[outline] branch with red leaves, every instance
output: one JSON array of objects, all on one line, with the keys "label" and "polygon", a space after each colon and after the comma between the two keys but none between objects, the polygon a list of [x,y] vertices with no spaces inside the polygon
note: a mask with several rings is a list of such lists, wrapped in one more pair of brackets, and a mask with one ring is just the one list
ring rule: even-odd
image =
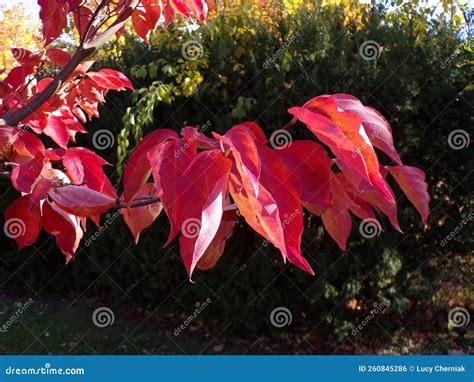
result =
[{"label": "branch with red leaves", "polygon": [[[169,129],[158,129],[145,136],[131,153],[123,177],[123,194],[119,196],[102,168],[109,163],[88,148],[71,146],[77,134],[86,132],[83,125],[94,117],[99,117],[98,105],[103,103],[108,90],[134,89],[123,73],[108,69],[89,71],[93,61],[86,61],[88,57],[114,35],[120,33],[129,17],[136,34],[146,41],[158,24],[167,25],[178,14],[203,21],[214,4],[207,0],[102,0],[93,10],[83,0],[39,0],[45,46],[56,40],[61,34],[69,19],[73,19],[79,35],[78,48],[72,58],[67,52],[51,47],[39,54],[16,48],[12,50],[19,64],[0,84],[0,138],[1,174],[7,174],[14,188],[22,195],[5,210],[5,231],[16,240],[20,249],[35,243],[42,229],[56,238],[56,243],[68,260],[72,259],[79,245],[89,219],[99,226],[101,216],[111,209],[118,208],[137,243],[141,233],[153,223],[163,210],[172,224],[166,246],[179,235],[181,255],[190,278],[196,268],[203,270],[212,268],[223,254],[226,242],[239,218],[243,218],[249,226],[281,252],[282,258],[311,274],[313,270],[301,252],[304,213],[319,215],[325,228],[341,249],[345,251],[354,215],[362,220],[361,233],[366,229],[369,236],[382,230],[376,214],[385,214],[394,228],[400,232],[395,195],[386,179],[389,173],[420,213],[423,223],[427,225],[429,197],[424,173],[417,168],[403,165],[394,146],[390,125],[380,113],[347,94],[322,95],[289,110],[292,120],[269,137],[257,123],[247,122],[233,127],[223,135],[214,133],[209,138],[193,127],[184,127],[179,134]],[[45,60],[61,68],[55,77],[36,80],[35,73]],[[318,140],[293,140],[290,132],[298,125],[306,127]],[[382,150],[395,165],[380,165],[376,150]],[[44,133],[58,146],[46,148],[39,137]]]}]

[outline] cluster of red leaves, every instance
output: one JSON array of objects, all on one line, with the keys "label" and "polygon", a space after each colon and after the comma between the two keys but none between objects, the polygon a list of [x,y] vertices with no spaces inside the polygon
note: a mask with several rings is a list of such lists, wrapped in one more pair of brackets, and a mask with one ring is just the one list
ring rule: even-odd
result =
[{"label": "cluster of red leaves", "polygon": [[[322,144],[308,140],[293,141],[281,147],[271,147],[264,132],[257,124],[249,122],[234,126],[224,135],[213,134],[213,138],[208,138],[195,128],[185,127],[181,132],[181,137],[171,130],[162,129],[148,134],[133,151],[124,174],[124,199],[126,203],[154,188],[171,223],[171,230],[167,244],[180,232],[180,252],[189,275],[197,268],[206,269],[212,267],[223,253],[225,241],[231,236],[238,212],[254,230],[279,249],[284,259],[312,274],[312,269],[301,253],[301,238],[303,230],[303,207],[313,214],[320,216],[328,232],[344,251],[352,224],[351,212],[360,218],[377,222],[373,207],[385,214],[399,232],[395,197],[385,178],[387,172],[391,174],[421,214],[424,224],[427,220],[429,199],[424,173],[416,168],[403,165],[393,145],[390,126],[380,114],[350,95],[337,94],[316,97],[303,106],[291,108],[289,112],[306,125]],[[128,221],[140,218],[140,226],[134,225],[135,237],[156,218],[157,211],[146,213],[130,210]],[[380,166],[373,146],[380,148],[396,162],[397,166]],[[331,160],[323,144],[336,156]]]},{"label": "cluster of red leaves", "polygon": [[[68,260],[73,258],[89,219],[100,225],[100,216],[112,208],[119,208],[136,241],[142,231],[152,224],[163,208],[172,226],[166,246],[179,234],[181,255],[189,275],[197,268],[206,269],[213,267],[223,253],[226,241],[232,234],[237,217],[241,215],[255,231],[280,250],[284,259],[312,274],[312,269],[301,253],[301,238],[303,230],[303,208],[321,217],[325,227],[341,248],[345,249],[352,223],[351,212],[360,218],[376,221],[373,207],[387,216],[398,231],[396,198],[385,179],[389,172],[418,210],[426,225],[429,197],[422,170],[403,165],[394,147],[390,126],[378,112],[351,96],[342,94],[320,96],[288,111],[294,116],[290,126],[298,121],[304,123],[319,141],[294,141],[283,147],[272,147],[262,129],[256,123],[248,122],[233,127],[224,135],[212,134],[212,139],[193,127],[184,127],[179,135],[172,130],[160,129],[146,135],[130,155],[124,174],[124,193],[119,197],[103,170],[107,162],[86,147],[68,147],[78,133],[85,133],[83,125],[89,119],[99,116],[98,108],[109,90],[133,89],[128,79],[121,73],[108,69],[95,72],[89,70],[94,61],[81,61],[48,99],[15,126],[0,126],[0,170],[11,168],[11,183],[22,194],[5,212],[7,234],[9,222],[22,222],[21,234],[11,235],[21,248],[34,244],[42,228],[56,238],[56,243]],[[83,47],[94,46],[102,27],[96,19],[105,8],[114,17],[115,34],[124,27],[116,22],[131,17],[135,32],[145,40],[159,22],[169,23],[176,13],[203,20],[214,3],[202,0],[142,0],[137,8],[137,0],[102,1],[94,11],[84,0],[39,0],[45,45],[59,37],[69,18],[74,20]],[[56,48],[50,48],[38,55],[22,49],[12,50],[19,63],[0,84],[0,118],[27,106],[37,97],[42,95],[56,78],[35,79],[35,73],[45,60],[59,67],[67,67],[73,60],[69,54]],[[383,151],[395,162],[396,166],[380,166],[374,147]],[[46,148],[39,137],[42,133],[57,143],[58,148]]]}]

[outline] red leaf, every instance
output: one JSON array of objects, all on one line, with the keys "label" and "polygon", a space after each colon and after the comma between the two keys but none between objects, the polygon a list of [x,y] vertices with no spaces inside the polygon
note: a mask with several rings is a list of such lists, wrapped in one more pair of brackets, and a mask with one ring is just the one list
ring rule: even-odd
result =
[{"label": "red leaf", "polygon": [[11,51],[13,56],[17,61],[20,65],[24,65],[33,67],[39,64],[42,58],[43,57],[39,54],[34,54],[30,51],[26,49],[20,48],[12,48]]},{"label": "red leaf", "polygon": [[284,242],[286,250],[286,254],[290,262],[314,276],[314,273],[311,267],[301,254],[301,238],[303,231],[303,212],[301,203],[299,199],[299,191],[298,186],[284,162],[280,159],[279,152],[264,146],[260,146],[259,151],[262,161],[261,185],[270,191],[277,205],[282,228],[284,235]]},{"label": "red leaf", "polygon": [[30,193],[33,185],[37,179],[40,175],[44,165],[44,157],[42,154],[38,154],[38,155],[29,161],[21,165],[17,166],[12,170],[11,179],[13,185],[18,191],[26,193]]},{"label": "red leaf", "polygon": [[33,73],[33,66],[20,66],[12,69],[4,80],[3,79],[3,84],[7,85],[12,91],[16,91],[19,87],[24,85],[27,77]]},{"label": "red leaf", "polygon": [[[75,9],[73,13],[74,23],[78,31],[81,40],[87,42],[89,38],[85,41],[85,35],[89,29],[89,24],[93,14],[92,10],[83,5],[79,8]],[[90,33],[89,37],[94,35],[97,31],[97,27],[90,29],[89,33]]]},{"label": "red leaf", "polygon": [[91,189],[107,195],[115,199],[117,197],[116,192],[103,170],[102,166],[109,164],[105,160],[93,152],[85,148],[79,147],[75,147],[67,150],[63,159],[63,164],[67,171],[69,177],[73,183],[80,184],[84,183]]},{"label": "red leaf", "polygon": [[169,0],[170,3],[174,10],[179,13],[186,18],[189,18],[190,16],[190,11],[188,7],[183,3],[186,1],[182,0]]},{"label": "red leaf", "polygon": [[331,181],[331,186],[333,202],[333,206],[325,210],[321,216],[324,226],[330,235],[336,242],[341,249],[345,251],[346,249],[346,243],[351,231],[352,223],[352,219],[348,207],[350,201],[344,191],[343,187],[336,176],[332,176]]},{"label": "red leaf", "polygon": [[145,12],[141,10],[137,9],[138,10],[135,10],[131,17],[133,27],[138,36],[142,38],[146,43],[149,43],[148,37],[148,33],[152,30],[152,28],[148,22]]},{"label": "red leaf", "polygon": [[114,198],[93,190],[84,186],[69,185],[50,190],[49,195],[54,202],[62,209],[68,213],[76,216],[89,217],[95,217],[104,213],[116,205],[116,201]]},{"label": "red leaf", "polygon": [[70,61],[71,57],[68,53],[62,50],[55,48],[51,48],[46,51],[46,57],[48,58],[50,62],[57,66],[62,67],[64,66]]},{"label": "red leaf", "polygon": [[47,117],[47,121],[43,131],[46,135],[52,138],[60,147],[67,148],[67,144],[69,139],[69,134],[67,126],[60,116],[51,115]]},{"label": "red leaf", "polygon": [[177,193],[175,208],[175,221],[179,226],[181,232],[180,243],[180,249],[183,260],[190,278],[194,269],[216,235],[222,218],[229,174],[232,162],[223,156],[221,152],[217,150],[203,151],[197,155],[183,174],[178,177],[176,185]]},{"label": "red leaf", "polygon": [[5,220],[4,231],[6,235],[16,241],[20,250],[35,243],[39,235],[41,228],[41,213],[39,205],[30,203],[30,196],[22,196],[14,201],[5,211]]},{"label": "red leaf", "polygon": [[335,94],[333,96],[337,103],[337,106],[343,110],[356,113],[362,118],[362,123],[372,144],[382,150],[400,165],[402,164],[401,160],[394,146],[391,127],[384,117],[376,110],[368,106],[364,106],[357,98],[347,94]]},{"label": "red leaf", "polygon": [[97,72],[88,72],[87,75],[93,80],[101,87],[108,90],[123,90],[127,88],[133,91],[133,86],[128,78],[123,74],[117,71],[110,69],[102,69]]},{"label": "red leaf", "polygon": [[178,136],[174,131],[167,129],[158,129],[146,135],[134,149],[131,154],[127,162],[124,172],[124,200],[127,202],[134,196],[147,181],[151,173],[152,168],[148,156],[149,153],[162,143],[168,140],[177,140]]},{"label": "red leaf", "polygon": [[216,138],[221,140],[230,147],[232,154],[235,159],[236,170],[241,174],[244,187],[258,197],[259,185],[259,180],[261,168],[260,159],[256,144],[250,132],[244,126],[235,126],[223,136],[215,134]]},{"label": "red leaf", "polygon": [[199,261],[196,267],[201,270],[207,270],[213,268],[216,264],[222,255],[224,251],[226,242],[231,236],[233,232],[234,225],[236,224],[236,210],[232,210],[230,211],[224,211],[220,225],[218,230],[214,238],[210,244],[206,251]]},{"label": "red leaf", "polygon": [[40,7],[40,18],[43,24],[43,31],[42,29],[45,47],[54,40],[59,37],[62,31],[67,25],[67,13],[63,6],[62,2],[61,4],[56,0],[37,0]]},{"label": "red leaf", "polygon": [[301,201],[306,208],[313,214],[320,215],[323,209],[327,208],[332,203],[330,183],[331,171],[331,161],[326,152],[320,145],[312,141],[293,141],[291,145],[285,148],[278,150],[281,158],[291,170],[291,176],[298,185]]},{"label": "red leaf", "polygon": [[56,237],[56,244],[60,249],[66,258],[66,262],[73,258],[83,234],[80,224],[80,219],[72,215],[67,213],[53,203],[45,201],[42,207],[42,211],[43,215],[42,220],[43,226],[46,232]]},{"label": "red leaf", "polygon": [[148,156],[152,169],[153,176],[156,188],[160,191],[163,206],[171,224],[171,230],[167,241],[165,247],[172,241],[179,231],[179,224],[176,223],[175,213],[176,201],[179,196],[177,192],[177,179],[187,168],[196,154],[196,143],[192,140],[180,139],[171,141],[165,142],[149,152]]},{"label": "red leaf", "polygon": [[336,156],[360,175],[368,180],[381,191],[388,200],[392,201],[392,196],[380,172],[378,159],[362,124],[362,119],[356,114],[338,110],[336,100],[331,96],[321,96],[313,99],[306,103],[304,108],[293,108],[289,111],[307,125],[314,134],[324,143],[328,145]]},{"label": "red leaf", "polygon": [[[151,225],[156,218],[158,217],[162,210],[162,205],[160,202],[138,207],[120,209],[125,222],[131,231],[134,237],[136,243],[138,243],[140,233]],[[156,196],[155,187],[153,183],[146,183],[132,198],[135,199],[146,196]]]},{"label": "red leaf", "polygon": [[424,225],[426,225],[429,212],[429,205],[430,197],[427,191],[428,187],[427,183],[425,181],[425,175],[423,171],[415,167],[407,166],[396,166],[392,167],[387,167],[390,173],[395,179],[408,198],[416,208],[420,214]]}]

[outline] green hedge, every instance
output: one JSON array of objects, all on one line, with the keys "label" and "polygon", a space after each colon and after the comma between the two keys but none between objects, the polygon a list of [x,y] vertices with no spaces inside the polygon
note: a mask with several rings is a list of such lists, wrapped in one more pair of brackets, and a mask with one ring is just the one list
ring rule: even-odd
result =
[{"label": "green hedge", "polygon": [[[383,7],[361,10],[361,18],[349,21],[341,8],[322,7],[313,12],[302,10],[290,16],[265,21],[245,12],[220,15],[192,33],[181,24],[155,34],[151,49],[128,35],[118,58],[111,47],[102,55],[101,65],[123,69],[131,76],[138,90],[133,98],[123,93],[110,94],[101,119],[90,124],[91,131],[107,127],[118,134],[119,158],[124,158],[141,134],[163,126],[179,131],[183,124],[200,125],[210,121],[212,130],[222,132],[245,120],[256,120],[268,134],[281,127],[290,119],[286,110],[319,94],[343,92],[352,94],[381,111],[392,125],[395,141],[404,162],[426,170],[432,202],[429,230],[424,231],[418,215],[406,199],[401,198],[399,217],[405,236],[393,231],[384,220],[386,231],[378,238],[363,241],[358,232],[359,221],[355,220],[347,251],[343,253],[322,229],[320,219],[307,217],[303,241],[304,254],[316,272],[315,278],[282,263],[281,257],[255,234],[242,225],[237,228],[220,263],[212,271],[196,273],[193,284],[188,282],[184,267],[179,258],[178,243],[162,250],[169,227],[164,215],[143,236],[136,247],[120,219],[115,220],[92,245],[81,247],[75,260],[65,267],[52,239],[45,237],[36,245],[18,254],[12,241],[2,237],[1,288],[6,293],[88,297],[126,304],[144,304],[165,313],[193,311],[195,303],[209,298],[213,301],[200,318],[238,330],[270,332],[269,314],[276,307],[283,306],[292,310],[294,334],[312,329],[338,339],[345,339],[376,304],[382,303],[388,307],[379,318],[390,335],[407,323],[420,309],[440,303],[436,299],[444,280],[454,277],[458,259],[469,253],[468,229],[464,230],[446,245],[439,244],[461,221],[461,214],[469,212],[469,185],[472,162],[467,150],[452,150],[448,144],[448,134],[455,129],[469,130],[473,99],[468,83],[470,74],[469,50],[461,47],[465,36],[453,29],[448,22],[430,21],[422,13],[388,13]],[[191,39],[203,45],[203,55],[193,62],[182,59],[182,44]],[[368,61],[361,58],[359,48],[365,40],[375,40],[382,48],[377,60]],[[1,198],[2,209],[15,197],[11,189]],[[113,150],[101,153],[112,163],[117,162],[117,153]],[[360,309],[349,309],[346,305],[350,298],[357,299]],[[301,125],[292,133],[296,139],[307,135]],[[80,137],[79,144],[90,145],[91,137]],[[84,237],[89,238],[97,228],[91,225]],[[375,324],[366,333],[379,329]]]}]

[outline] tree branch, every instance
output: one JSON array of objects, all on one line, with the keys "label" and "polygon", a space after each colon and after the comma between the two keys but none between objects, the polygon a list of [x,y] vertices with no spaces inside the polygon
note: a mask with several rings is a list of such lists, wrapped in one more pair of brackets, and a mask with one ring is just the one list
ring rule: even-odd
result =
[{"label": "tree branch", "polygon": [[0,120],[0,126],[3,125],[15,126],[38,109],[51,97],[58,91],[61,86],[69,77],[81,62],[105,44],[125,23],[135,9],[139,5],[139,0],[132,0],[128,7],[123,11],[115,22],[101,34],[94,38],[90,43],[86,43],[83,47],[79,46],[71,59],[53,79],[53,81],[41,92],[37,94],[18,110],[7,112]]}]

